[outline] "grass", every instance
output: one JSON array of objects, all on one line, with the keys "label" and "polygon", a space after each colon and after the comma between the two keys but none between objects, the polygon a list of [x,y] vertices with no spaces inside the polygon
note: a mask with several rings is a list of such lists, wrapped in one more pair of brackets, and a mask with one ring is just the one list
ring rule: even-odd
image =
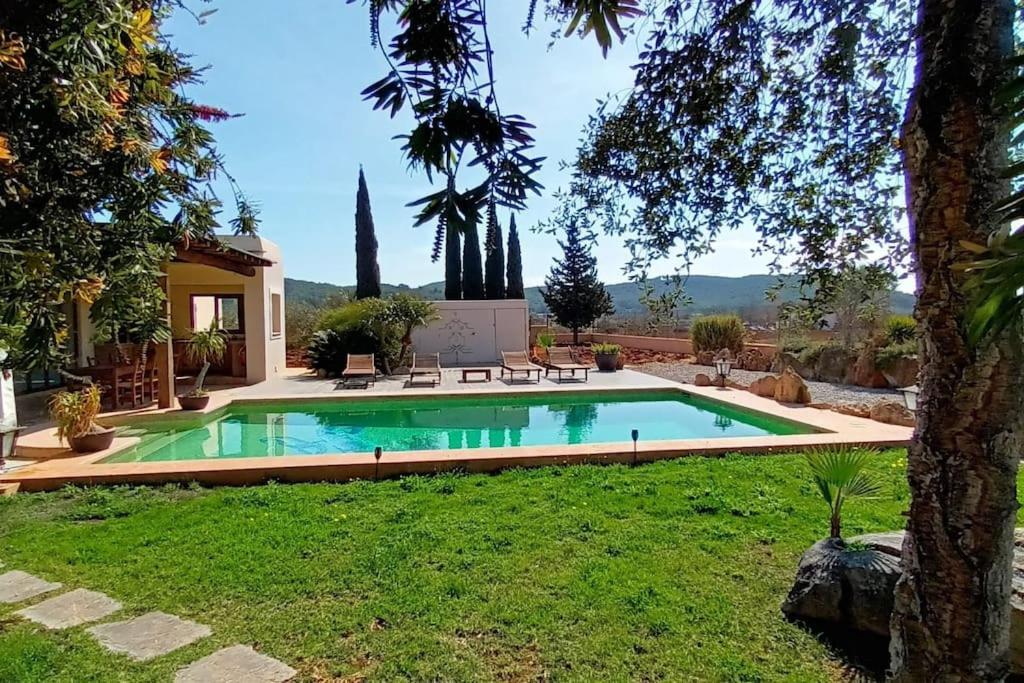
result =
[{"label": "grass", "polygon": [[[842,666],[816,638],[783,619],[778,608],[790,585],[801,551],[828,531],[827,508],[817,497],[800,456],[676,460],[634,468],[585,466],[343,484],[284,485],[212,490],[184,487],[73,490],[0,499],[0,557],[7,565],[76,587],[99,589],[122,601],[129,614],[158,609],[207,623],[214,636],[145,665],[105,653],[81,629],[47,632],[13,616],[14,607],[0,606],[0,681],[167,681],[175,669],[222,646],[244,642],[297,668],[303,681],[461,681],[594,680],[815,681],[841,678]],[[844,517],[847,535],[899,528],[907,501],[900,452],[881,453],[871,467],[886,483],[880,499],[851,501]]]}]

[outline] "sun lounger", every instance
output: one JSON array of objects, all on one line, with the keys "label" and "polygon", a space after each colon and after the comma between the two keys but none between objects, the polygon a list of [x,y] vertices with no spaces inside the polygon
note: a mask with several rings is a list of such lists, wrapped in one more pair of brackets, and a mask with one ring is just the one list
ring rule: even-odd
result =
[{"label": "sun lounger", "polygon": [[355,379],[367,379],[370,383],[375,384],[376,372],[376,368],[374,360],[374,354],[347,354],[347,362],[345,370],[341,373],[342,381],[344,382]]},{"label": "sun lounger", "polygon": [[417,381],[418,377],[425,377],[431,381],[433,386],[437,386],[441,381],[441,367],[439,353],[421,354],[413,353],[412,358],[412,364],[410,370],[410,385]]},{"label": "sun lounger", "polygon": [[590,366],[578,363],[573,357],[571,350],[567,347],[555,347],[553,346],[548,348],[548,359],[546,363],[545,376],[548,376],[552,369],[558,373],[558,380],[560,384],[564,373],[570,373],[573,379],[577,379],[576,374],[577,371],[583,371],[583,381],[587,382]]},{"label": "sun lounger", "polygon": [[543,368],[531,362],[526,352],[510,352],[502,351],[501,377],[504,378],[506,371],[509,373],[511,381],[515,381],[516,373],[525,373],[528,381],[530,380],[531,373],[537,372],[537,382],[540,382],[540,374]]}]

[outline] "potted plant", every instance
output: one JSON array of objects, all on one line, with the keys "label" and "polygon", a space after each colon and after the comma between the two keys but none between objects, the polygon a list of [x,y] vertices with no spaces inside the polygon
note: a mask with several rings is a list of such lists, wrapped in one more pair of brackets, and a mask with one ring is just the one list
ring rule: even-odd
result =
[{"label": "potted plant", "polygon": [[60,441],[67,441],[72,450],[78,453],[91,453],[107,449],[111,446],[115,432],[114,428],[101,426],[95,422],[100,411],[101,401],[99,386],[93,384],[76,391],[60,391],[53,395],[49,402],[50,415],[57,425],[57,434]]},{"label": "potted plant", "polygon": [[619,356],[621,348],[618,344],[598,343],[591,346],[592,350],[595,356],[595,360],[599,370],[603,372],[614,372],[618,367]]},{"label": "potted plant", "polygon": [[204,382],[212,361],[218,361],[222,359],[227,347],[227,340],[224,334],[212,324],[208,329],[195,331],[187,343],[185,353],[189,362],[195,365],[203,364],[194,386],[190,391],[177,397],[182,410],[202,410],[209,404],[209,394],[204,388]]}]

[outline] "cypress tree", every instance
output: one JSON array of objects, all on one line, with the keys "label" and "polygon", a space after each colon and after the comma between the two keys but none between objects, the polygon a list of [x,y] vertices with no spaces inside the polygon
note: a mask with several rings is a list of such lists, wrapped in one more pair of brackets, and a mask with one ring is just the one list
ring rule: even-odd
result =
[{"label": "cypress tree", "polygon": [[479,300],[484,298],[483,266],[476,217],[468,218],[465,224],[463,250],[463,283],[462,290],[463,298],[469,300]]},{"label": "cypress tree", "polygon": [[597,277],[596,258],[591,253],[588,241],[594,239],[590,233],[584,235],[580,227],[580,216],[567,214],[564,222],[565,240],[558,242],[564,253],[561,262],[557,259],[545,281],[545,288],[541,293],[548,308],[558,323],[572,330],[574,344],[578,344],[579,330],[592,324],[599,318],[614,312],[611,298]]},{"label": "cypress tree", "polygon": [[357,202],[355,217],[356,281],[356,290],[355,295],[357,299],[376,297],[380,297],[381,293],[379,266],[377,260],[378,245],[375,233],[368,191],[363,171],[360,166],[358,183]]},{"label": "cypress tree", "polygon": [[521,250],[514,213],[511,217],[508,239],[507,282],[505,297],[509,299],[525,299],[525,293],[523,284]]},{"label": "cypress tree", "polygon": [[486,257],[485,262],[485,298],[490,299],[504,299],[506,295],[505,280],[505,255],[501,227],[498,222],[495,208],[493,204],[489,207],[487,230],[485,240]]},{"label": "cypress tree", "polygon": [[462,300],[462,267],[460,238],[458,232],[446,224],[445,229],[445,300]]}]

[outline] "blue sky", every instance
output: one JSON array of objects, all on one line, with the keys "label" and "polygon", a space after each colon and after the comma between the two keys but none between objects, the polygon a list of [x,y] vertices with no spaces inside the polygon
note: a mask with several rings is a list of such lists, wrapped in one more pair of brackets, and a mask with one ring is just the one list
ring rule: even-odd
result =
[{"label": "blue sky", "polygon": [[[360,3],[349,5],[342,0],[221,0],[212,5],[219,10],[200,26],[184,12],[174,16],[167,27],[177,48],[193,55],[196,66],[209,65],[204,84],[192,91],[198,101],[246,115],[213,126],[228,167],[246,193],[262,207],[262,234],[282,246],[288,277],[345,284],[354,283],[354,213],[358,167],[364,165],[380,247],[382,281],[415,285],[443,279],[443,264],[430,262],[432,226],[412,227],[413,210],[405,205],[430,190],[425,177],[407,170],[394,135],[407,132],[409,121],[404,115],[393,121],[361,99],[360,90],[386,73],[382,57],[369,46],[366,9]],[[551,192],[567,181],[558,161],[572,159],[582,126],[600,98],[627,89],[638,47],[633,42],[616,46],[604,60],[593,40],[562,39],[548,50],[550,25],[526,38],[521,32],[526,1],[491,2],[491,28],[502,109],[521,113],[536,125],[537,153],[549,158],[539,178],[546,188],[544,196],[532,199],[528,211],[517,215],[524,254],[524,276],[527,286],[541,284],[559,250],[553,237],[528,231],[552,209]],[[715,254],[698,261],[693,273],[736,275],[767,272],[765,263],[750,254],[754,235],[739,232],[723,237]],[[621,282],[625,251],[617,240],[602,235],[597,252],[601,277],[607,282]],[[221,183],[217,188],[227,202],[231,192]]]}]

